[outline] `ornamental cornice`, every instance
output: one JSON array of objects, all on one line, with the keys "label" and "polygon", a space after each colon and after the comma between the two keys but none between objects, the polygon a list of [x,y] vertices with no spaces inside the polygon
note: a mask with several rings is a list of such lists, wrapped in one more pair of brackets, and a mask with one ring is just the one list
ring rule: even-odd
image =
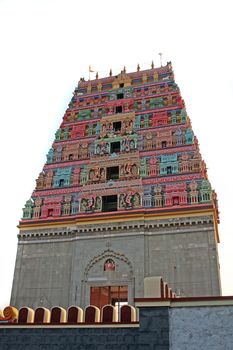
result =
[{"label": "ornamental cornice", "polygon": [[159,125],[143,128],[144,129],[139,129],[137,130],[137,134],[142,135],[147,134],[154,131],[161,131],[161,129],[165,129],[164,131],[168,132],[177,129],[186,129],[190,127],[185,123],[181,123],[177,124],[172,124],[174,125],[168,124]]},{"label": "ornamental cornice", "polygon": [[134,119],[135,117],[135,111],[129,111],[131,112],[119,113],[115,114],[115,113],[110,115],[106,115],[101,118],[100,117],[100,122],[103,123],[115,121],[121,121],[129,118]]},{"label": "ornamental cornice", "polygon": [[[128,153],[119,153],[112,155],[94,155],[89,162],[89,164],[95,163],[98,162],[100,163],[101,161],[101,164],[105,162],[117,161],[121,162],[120,161],[136,159],[140,159],[139,151],[137,150],[132,150]],[[107,139],[104,140],[104,141],[105,142]]]},{"label": "ornamental cornice", "polygon": [[131,188],[135,189],[136,187],[139,188],[139,186],[141,191],[143,190],[142,185],[142,179],[138,178],[140,179],[131,180],[117,181],[109,180],[109,181],[105,183],[101,183],[86,185],[81,188],[80,193],[79,191],[80,195],[88,193],[87,192],[91,193],[95,192],[97,195],[96,191],[100,191],[100,195],[102,190],[102,196],[104,192],[105,191],[111,189],[117,193],[123,189],[121,188],[127,188],[127,189]]},{"label": "ornamental cornice", "polygon": [[79,165],[77,166],[89,164],[90,160],[91,159],[83,159],[85,160],[68,161],[59,161],[49,164],[45,164],[43,168],[43,170],[54,169],[61,168],[65,168],[69,166],[74,166]]},{"label": "ornamental cornice", "polygon": [[158,184],[162,184],[162,183],[166,184],[170,182],[190,181],[195,180],[202,180],[204,179],[199,172],[195,174],[184,175],[172,176],[157,177],[145,179],[145,177],[142,181],[143,185],[149,185]]},{"label": "ornamental cornice", "polygon": [[159,156],[163,154],[173,154],[175,149],[175,153],[184,152],[197,151],[197,149],[195,145],[193,144],[194,145],[187,146],[183,146],[179,147],[175,146],[168,148],[169,147],[162,149],[146,151],[140,151],[140,157],[157,156]]},{"label": "ornamental cornice", "polygon": [[53,142],[52,146],[55,146],[56,147],[60,145],[65,146],[68,144],[69,145],[77,144],[81,144],[83,143],[83,139],[85,140],[84,142],[89,142],[89,141],[91,142],[96,139],[97,136],[95,135],[93,136],[91,136],[74,139],[73,140],[71,139],[55,141]]},{"label": "ornamental cornice", "polygon": [[170,90],[172,91],[162,92],[157,94],[157,93],[155,94],[142,96],[134,97],[134,102],[140,101],[143,100],[149,100],[153,98],[165,97],[171,95],[180,95],[180,92],[177,90]]},{"label": "ornamental cornice", "polygon": [[27,231],[21,230],[18,236],[19,242],[25,244],[25,240],[29,243],[41,243],[41,240],[58,240],[60,241],[64,239],[70,240],[89,239],[96,239],[101,238],[104,234],[104,237],[120,236],[125,236],[130,235],[134,236],[139,235],[149,235],[183,233],[192,233],[195,231],[203,231],[204,227],[208,230],[210,225],[213,225],[214,221],[212,214],[200,215],[189,217],[185,217],[164,219],[144,221],[145,220],[119,222],[115,222],[98,224],[90,224],[62,227],[53,229],[49,228],[35,228]]}]

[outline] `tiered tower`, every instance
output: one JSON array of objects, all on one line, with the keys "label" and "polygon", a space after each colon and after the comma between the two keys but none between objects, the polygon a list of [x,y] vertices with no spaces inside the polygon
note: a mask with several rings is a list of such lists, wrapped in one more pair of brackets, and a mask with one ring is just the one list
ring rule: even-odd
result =
[{"label": "tiered tower", "polygon": [[135,73],[126,73],[125,67],[118,75],[99,79],[97,75],[95,80],[80,80],[47,156],[47,161],[36,182],[36,187],[31,197],[26,203],[20,223],[19,240],[11,303],[19,307],[25,305],[34,307],[60,305],[66,307],[73,304],[84,306],[90,303],[99,306],[109,303],[133,302],[135,297],[144,297],[144,277],[162,276],[179,296],[217,295],[221,294],[217,248],[218,236],[218,214],[216,196],[208,180],[205,163],[202,159],[178,86],[175,82],[171,63],[156,69],[152,63],[151,69],[141,71],[139,65]]}]

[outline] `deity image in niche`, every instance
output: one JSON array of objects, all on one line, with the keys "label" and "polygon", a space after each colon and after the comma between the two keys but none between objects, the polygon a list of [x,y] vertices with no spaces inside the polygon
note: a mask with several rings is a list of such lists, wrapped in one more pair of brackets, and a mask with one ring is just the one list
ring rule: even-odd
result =
[{"label": "deity image in niche", "polygon": [[87,205],[86,210],[92,210],[94,205],[94,197],[91,197],[87,199]]},{"label": "deity image in niche", "polygon": [[123,150],[127,152],[130,151],[130,141],[128,137],[127,136],[125,140],[123,140],[122,146]]},{"label": "deity image in niche", "polygon": [[101,168],[100,173],[100,178],[101,180],[105,180],[105,169],[103,168]]},{"label": "deity image in niche", "polygon": [[135,193],[133,199],[133,203],[135,207],[141,206],[140,205],[140,197],[139,193]]},{"label": "deity image in niche", "polygon": [[93,169],[91,169],[89,173],[89,179],[92,180],[93,180],[95,173]]},{"label": "deity image in niche", "polygon": [[111,259],[107,259],[104,265],[104,271],[115,271],[115,262]]},{"label": "deity image in niche", "polygon": [[106,143],[105,149],[105,153],[109,153],[110,151],[110,144],[108,143]]},{"label": "deity image in niche", "polygon": [[135,144],[134,140],[131,140],[130,143],[130,149],[134,149],[135,148]]},{"label": "deity image in niche", "polygon": [[132,175],[137,175],[138,173],[138,168],[136,164],[133,164],[131,168],[131,171]]},{"label": "deity image in niche", "polygon": [[101,197],[97,196],[96,198],[95,207],[97,210],[101,210],[102,204],[102,202]]}]

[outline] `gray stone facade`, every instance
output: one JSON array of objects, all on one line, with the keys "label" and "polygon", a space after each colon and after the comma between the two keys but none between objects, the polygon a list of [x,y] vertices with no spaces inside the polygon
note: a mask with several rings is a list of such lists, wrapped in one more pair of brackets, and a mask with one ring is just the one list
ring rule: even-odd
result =
[{"label": "gray stone facade", "polygon": [[[218,254],[213,220],[213,216],[187,216],[176,218],[108,223],[104,224],[82,225],[33,230],[20,232],[17,257],[11,299],[11,304],[17,307],[28,306],[34,308],[40,306],[50,307],[58,305],[66,308],[73,304],[84,307],[90,303],[90,286],[101,286],[128,285],[128,300],[130,304],[134,304],[134,298],[144,297],[143,283],[146,276],[161,276],[179,296],[188,296],[221,295],[219,272]],[[116,265],[116,271],[104,271],[103,267],[105,262],[108,258],[112,258]]]}]

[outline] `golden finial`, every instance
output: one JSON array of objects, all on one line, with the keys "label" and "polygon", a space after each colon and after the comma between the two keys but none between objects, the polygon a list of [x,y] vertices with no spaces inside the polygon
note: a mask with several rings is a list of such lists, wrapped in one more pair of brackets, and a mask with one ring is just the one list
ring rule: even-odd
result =
[{"label": "golden finial", "polygon": [[109,75],[111,78],[112,74],[112,69],[110,69]]},{"label": "golden finial", "polygon": [[98,71],[96,74],[96,79],[100,78],[99,77]]},{"label": "golden finial", "polygon": [[151,69],[154,69],[154,62],[152,61],[151,65]]},{"label": "golden finial", "polygon": [[140,65],[138,63],[137,67],[137,71],[140,71]]}]

